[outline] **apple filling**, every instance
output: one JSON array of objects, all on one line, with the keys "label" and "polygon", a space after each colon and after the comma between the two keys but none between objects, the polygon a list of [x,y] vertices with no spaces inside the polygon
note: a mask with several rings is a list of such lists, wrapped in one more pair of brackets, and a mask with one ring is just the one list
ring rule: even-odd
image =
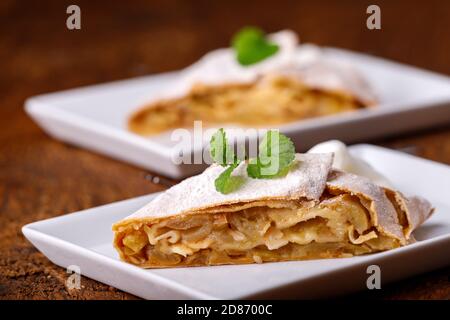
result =
[{"label": "apple filling", "polygon": [[203,86],[199,85],[193,88],[189,95],[184,98],[160,101],[148,106],[134,114],[129,121],[129,129],[139,134],[146,135],[156,134],[164,131],[181,127],[192,127],[194,120],[201,120],[206,125],[235,124],[254,127],[276,125],[290,122],[302,119],[329,115],[365,107],[362,103],[356,101],[354,97],[341,93],[321,91],[307,87],[302,83],[287,77],[272,77],[263,78],[253,84],[218,86]]},{"label": "apple filling", "polygon": [[263,203],[257,203],[253,206],[227,213],[226,208],[218,212],[206,212],[169,218],[153,224],[133,223],[121,227],[116,234],[115,244],[124,260],[143,267],[155,267],[211,265],[297,260],[322,258],[345,257],[394,248],[400,246],[397,240],[384,236],[373,226],[368,209],[357,197],[346,194],[326,196],[318,205],[308,201],[274,201]]}]

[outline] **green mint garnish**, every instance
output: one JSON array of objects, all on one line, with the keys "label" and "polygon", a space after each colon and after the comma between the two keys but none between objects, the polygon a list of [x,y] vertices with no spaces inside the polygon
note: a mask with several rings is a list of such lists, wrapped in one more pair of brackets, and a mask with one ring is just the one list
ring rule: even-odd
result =
[{"label": "green mint garnish", "polygon": [[232,148],[228,144],[225,132],[223,128],[221,128],[212,135],[210,142],[210,152],[212,160],[216,163],[222,166],[227,168],[216,178],[215,183],[216,190],[224,194],[228,194],[236,189],[241,185],[243,180],[242,177],[234,176],[231,175],[234,169],[238,166],[240,162],[235,155]]},{"label": "green mint garnish", "polygon": [[[295,149],[294,145],[290,139],[277,131],[268,131],[260,143],[258,156],[254,159],[250,159],[247,168],[247,173],[249,177],[257,179],[269,179],[281,177],[287,174],[295,158]],[[239,188],[244,181],[243,177],[231,175],[240,162],[229,147],[227,141],[225,131],[221,127],[212,137],[210,143],[211,154],[213,161],[227,168],[215,179],[215,187],[217,191],[222,193],[227,194]]]},{"label": "green mint garnish", "polygon": [[250,177],[260,179],[267,179],[279,177],[286,175],[288,173],[289,169],[295,158],[295,148],[293,142],[287,137],[277,131],[268,131],[259,145],[259,151],[257,159],[251,159],[247,168],[247,172]]},{"label": "green mint garnish", "polygon": [[267,40],[264,33],[261,29],[254,27],[244,27],[233,37],[232,42],[232,46],[236,52],[236,56],[237,60],[241,65],[246,66],[254,64],[259,62],[275,54],[279,50],[279,46]]},{"label": "green mint garnish", "polygon": [[233,150],[229,147],[225,132],[223,128],[221,128],[212,135],[210,142],[210,153],[213,161],[221,165],[221,166],[225,166],[228,164],[234,163],[235,161]]},{"label": "green mint garnish", "polygon": [[227,194],[232,192],[240,187],[243,182],[243,178],[239,176],[233,176],[231,175],[233,171],[239,164],[239,162],[235,162],[237,163],[232,164],[227,168],[216,178],[215,183],[215,189],[223,194]]}]

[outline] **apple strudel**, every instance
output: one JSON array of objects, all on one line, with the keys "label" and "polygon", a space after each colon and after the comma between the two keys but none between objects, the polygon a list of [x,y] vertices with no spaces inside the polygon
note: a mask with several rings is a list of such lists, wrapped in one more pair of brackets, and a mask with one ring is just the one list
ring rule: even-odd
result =
[{"label": "apple strudel", "polygon": [[[210,52],[198,62],[180,72],[177,78],[145,100],[142,107],[132,113],[128,121],[128,129],[141,135],[152,135],[178,128],[192,128],[194,121],[202,121],[204,126],[213,127],[227,125],[237,125],[247,127],[259,127],[279,125],[303,119],[336,114],[366,108],[376,104],[376,98],[366,81],[353,67],[341,61],[332,60],[317,47],[306,44],[299,46],[296,34],[287,30],[272,34],[265,38],[255,30],[244,32],[234,49],[220,49]],[[261,52],[271,45],[278,49],[262,60],[256,60],[250,65],[242,65],[239,61],[239,48],[246,56]]]},{"label": "apple strudel", "polygon": [[[213,189],[214,181],[223,169],[218,165],[213,165],[199,175],[189,178],[167,190],[141,209],[113,226],[115,235],[114,244],[122,260],[144,268],[151,268],[255,263],[326,258],[348,257],[397,248],[415,241],[412,232],[431,215],[433,209],[427,200],[415,196],[409,197],[397,191],[378,186],[367,178],[332,169],[333,154],[296,154],[292,167],[286,176],[273,179],[247,179],[235,193],[223,194]],[[247,162],[241,162],[233,174],[245,177]]]}]

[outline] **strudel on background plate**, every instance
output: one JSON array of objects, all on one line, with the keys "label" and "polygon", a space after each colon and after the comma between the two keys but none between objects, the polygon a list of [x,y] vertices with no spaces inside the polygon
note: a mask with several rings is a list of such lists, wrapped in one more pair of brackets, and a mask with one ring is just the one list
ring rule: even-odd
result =
[{"label": "strudel on background plate", "polygon": [[401,192],[377,185],[367,178],[332,168],[333,154],[311,154],[296,154],[291,170],[283,177],[272,179],[246,179],[246,162],[240,163],[233,174],[244,177],[245,181],[237,191],[227,194],[218,193],[213,187],[214,181],[224,169],[218,165],[213,165],[199,175],[189,178],[167,190],[141,209],[114,225],[114,244],[122,260],[144,268],[258,263],[310,259],[348,257],[392,249],[414,242],[412,232],[432,214],[432,207],[427,200],[414,196],[405,196]]},{"label": "strudel on background plate", "polygon": [[299,46],[297,37],[294,32],[286,30],[267,36],[268,40],[279,48],[277,52],[261,61],[250,65],[242,65],[237,61],[235,52],[230,48],[216,50],[209,53],[196,63],[183,70],[177,78],[147,99],[140,108],[131,115],[128,121],[128,129],[142,135],[152,135],[177,128],[191,128],[194,121],[202,120],[204,126],[217,127],[228,125],[235,125],[247,127],[265,127],[287,123],[302,119],[330,115],[369,107],[376,104],[375,96],[363,77],[350,65],[332,59],[316,46],[305,44]]}]

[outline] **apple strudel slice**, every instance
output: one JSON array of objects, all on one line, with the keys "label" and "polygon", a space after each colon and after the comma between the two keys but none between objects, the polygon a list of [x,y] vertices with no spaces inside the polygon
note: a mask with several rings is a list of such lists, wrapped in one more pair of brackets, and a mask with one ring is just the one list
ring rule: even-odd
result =
[{"label": "apple strudel slice", "polygon": [[[297,154],[292,168],[285,177],[270,179],[247,179],[238,191],[228,194],[221,194],[214,189],[214,180],[224,168],[214,164],[200,175],[189,178],[169,189],[132,215],[114,224],[113,229],[115,235],[114,244],[122,260],[144,268],[256,263],[325,258],[348,257],[397,248],[414,241],[412,232],[432,214],[432,208],[429,202],[419,197],[406,197],[400,192],[380,187],[366,178],[332,169],[332,154]],[[233,174],[245,176],[246,163],[241,163]]]},{"label": "apple strudel slice", "polygon": [[229,125],[235,125],[247,127],[268,127],[309,118],[332,115],[374,106],[377,102],[375,95],[363,75],[350,65],[332,59],[316,46],[306,44],[300,45],[296,34],[288,29],[267,36],[269,40],[280,49],[275,54],[254,64],[243,66],[236,60],[234,49],[226,48],[211,51],[197,62],[181,71],[177,78],[163,86],[144,101],[143,105],[131,114],[128,121],[128,129],[140,135],[153,135],[178,128],[192,128],[195,121],[202,121],[203,125],[210,127]]},{"label": "apple strudel slice", "polygon": [[350,93],[317,89],[309,86],[293,76],[280,74],[264,76],[250,84],[232,84],[217,86],[196,84],[188,94],[180,98],[163,100],[148,104],[133,114],[128,123],[130,130],[141,135],[151,135],[178,128],[188,128],[193,126],[194,121],[202,121],[204,125],[211,127],[226,124],[233,124],[248,127],[258,127],[283,124],[302,119],[324,116],[366,108],[370,105],[363,102]]}]

